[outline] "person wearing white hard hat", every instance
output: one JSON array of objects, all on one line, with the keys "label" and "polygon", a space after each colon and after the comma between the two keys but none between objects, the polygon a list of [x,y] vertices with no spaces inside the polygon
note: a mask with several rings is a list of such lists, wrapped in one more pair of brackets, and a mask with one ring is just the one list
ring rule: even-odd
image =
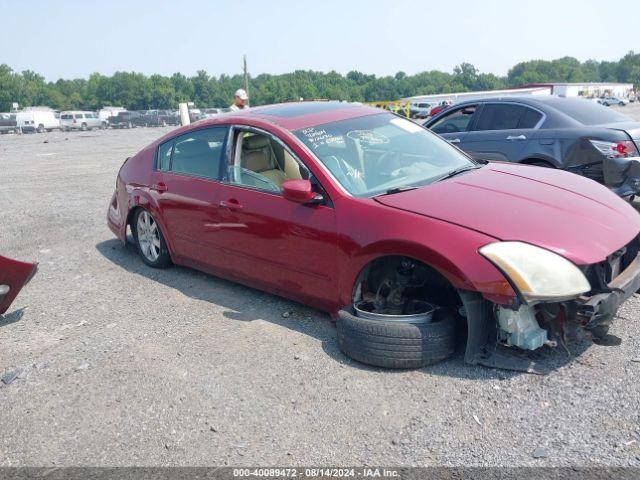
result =
[{"label": "person wearing white hard hat", "polygon": [[231,111],[238,111],[250,108],[246,105],[249,98],[245,90],[243,89],[238,89],[234,95],[234,103],[230,107]]}]

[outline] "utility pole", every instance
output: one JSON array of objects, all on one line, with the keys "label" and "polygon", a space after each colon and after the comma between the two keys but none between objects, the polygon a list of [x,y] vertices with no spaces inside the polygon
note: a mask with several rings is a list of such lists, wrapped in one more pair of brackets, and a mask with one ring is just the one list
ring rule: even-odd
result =
[{"label": "utility pole", "polygon": [[[243,55],[243,62],[244,82],[244,89],[247,94],[248,97],[249,95],[248,74],[247,65],[247,60],[246,55]],[[247,102],[247,107],[249,103],[249,99]]]}]

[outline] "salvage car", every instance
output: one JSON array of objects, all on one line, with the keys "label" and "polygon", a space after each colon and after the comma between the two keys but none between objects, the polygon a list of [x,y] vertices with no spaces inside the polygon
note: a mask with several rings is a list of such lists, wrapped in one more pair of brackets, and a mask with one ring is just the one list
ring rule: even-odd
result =
[{"label": "salvage car", "polygon": [[495,99],[473,100],[459,103],[427,121],[423,124],[475,158],[493,161],[507,161],[561,169],[585,176],[605,185],[618,195],[624,197],[632,197],[640,192],[640,161],[638,150],[640,143],[640,123],[593,102],[550,96],[530,96]]},{"label": "salvage car", "polygon": [[466,340],[466,362],[528,369],[532,366],[501,352],[514,348],[533,350],[579,336],[603,337],[619,306],[640,287],[640,215],[626,202],[598,183],[563,171],[516,164],[478,162],[414,122],[374,108],[335,102],[305,102],[259,107],[223,115],[174,130],[126,160],[119,171],[107,215],[108,228],[125,244],[128,230],[144,264],[158,268],[180,264],[274,293],[330,313],[337,323],[338,342],[344,353],[363,363],[394,368],[418,367],[450,357],[458,339]]},{"label": "salvage car", "polygon": [[37,264],[33,263],[23,262],[5,257],[0,255],[0,315],[4,314],[8,309],[13,301],[21,290],[33,277],[37,270]]}]

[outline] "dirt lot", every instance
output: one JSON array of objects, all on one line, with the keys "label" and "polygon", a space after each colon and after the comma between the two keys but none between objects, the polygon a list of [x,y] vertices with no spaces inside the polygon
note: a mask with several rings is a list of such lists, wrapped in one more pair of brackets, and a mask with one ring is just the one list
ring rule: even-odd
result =
[{"label": "dirt lot", "polygon": [[365,465],[640,465],[640,298],[634,297],[624,305],[611,332],[621,340],[620,346],[573,345],[571,354],[545,349],[536,358],[554,371],[546,377],[464,366],[460,354],[446,363],[416,371],[391,371],[369,368],[349,360],[338,351],[335,330],[327,315],[267,294],[181,267],[160,271],[146,267],[131,247],[120,246],[106,226],[105,214],[119,166],[125,158],[161,134],[163,129],[0,136],[0,253],[40,263],[40,271],[0,322],[0,374],[17,371],[20,375],[7,385],[0,383],[0,465]]}]

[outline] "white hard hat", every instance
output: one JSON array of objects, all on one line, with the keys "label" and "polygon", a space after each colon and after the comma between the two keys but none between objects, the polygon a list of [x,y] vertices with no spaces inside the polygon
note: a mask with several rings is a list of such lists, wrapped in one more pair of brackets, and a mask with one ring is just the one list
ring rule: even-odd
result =
[{"label": "white hard hat", "polygon": [[243,89],[239,89],[234,93],[235,97],[239,97],[242,100],[248,100],[248,96],[245,90]]}]

